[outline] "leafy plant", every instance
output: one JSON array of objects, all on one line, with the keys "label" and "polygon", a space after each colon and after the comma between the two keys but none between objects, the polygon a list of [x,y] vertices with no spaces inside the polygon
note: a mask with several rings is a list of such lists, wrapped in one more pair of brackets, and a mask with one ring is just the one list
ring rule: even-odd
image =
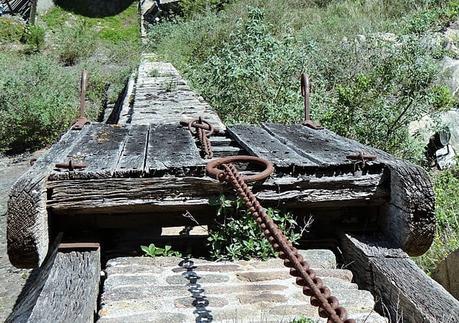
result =
[{"label": "leafy plant", "polygon": [[43,27],[36,25],[28,25],[24,35],[24,39],[26,43],[29,47],[29,52],[37,52],[41,50],[44,46],[45,44],[45,30]]},{"label": "leafy plant", "polygon": [[177,87],[177,82],[174,80],[169,80],[171,81],[167,81],[164,86],[164,91],[169,92],[170,92],[174,91]]},{"label": "leafy plant", "polygon": [[436,265],[452,252],[459,248],[459,165],[454,168],[442,173],[434,174],[434,189],[436,197],[436,208],[437,228],[435,238],[432,246],[427,253],[419,257],[415,258],[417,264],[421,266],[426,272],[430,273],[435,269]]},{"label": "leafy plant", "polygon": [[300,317],[295,319],[290,322],[291,323],[314,323],[315,321],[309,318],[302,316]]},{"label": "leafy plant", "polygon": [[181,257],[182,255],[181,253],[177,251],[173,251],[171,246],[167,245],[165,245],[163,249],[154,245],[156,244],[151,244],[148,246],[141,246],[141,250],[145,253],[146,256],[153,257],[160,257],[158,256],[170,257],[174,256],[177,257]]},{"label": "leafy plant", "polygon": [[38,148],[56,139],[70,124],[76,116],[78,104],[77,91],[77,76],[74,72],[68,71],[48,57],[40,55],[33,55],[26,59],[5,53],[0,53],[0,95],[0,150],[20,151]]},{"label": "leafy plant", "polygon": [[20,18],[7,16],[2,16],[0,19],[0,44],[4,44],[14,42],[18,43],[21,39],[23,35],[26,28],[25,23]]},{"label": "leafy plant", "polygon": [[180,0],[180,6],[182,11],[185,16],[190,17],[197,14],[207,11],[218,11],[222,9],[226,3],[230,2],[230,0]]},{"label": "leafy plant", "polygon": [[80,20],[74,25],[64,27],[59,36],[58,45],[58,49],[57,49],[60,61],[67,66],[73,66],[80,60],[89,57],[94,52],[96,47],[95,34],[91,30],[88,23],[84,20]]},{"label": "leafy plant", "polygon": [[[211,203],[217,207],[217,218],[216,225],[209,229],[208,246],[209,244],[211,257],[215,259],[243,259],[258,258],[263,260],[275,256],[275,252],[260,230],[252,215],[245,209],[241,200],[228,200],[223,194]],[[292,215],[288,213],[282,215],[278,210],[267,209],[268,214],[287,235],[292,243],[296,243],[301,235],[295,232],[297,225]]]}]

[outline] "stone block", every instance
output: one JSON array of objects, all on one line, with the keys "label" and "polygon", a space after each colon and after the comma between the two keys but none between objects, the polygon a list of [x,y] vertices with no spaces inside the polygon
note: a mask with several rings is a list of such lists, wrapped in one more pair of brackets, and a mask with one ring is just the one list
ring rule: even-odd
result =
[{"label": "stone block", "polygon": [[459,249],[449,255],[438,265],[433,274],[432,277],[434,279],[439,283],[449,292],[457,299],[459,299]]}]

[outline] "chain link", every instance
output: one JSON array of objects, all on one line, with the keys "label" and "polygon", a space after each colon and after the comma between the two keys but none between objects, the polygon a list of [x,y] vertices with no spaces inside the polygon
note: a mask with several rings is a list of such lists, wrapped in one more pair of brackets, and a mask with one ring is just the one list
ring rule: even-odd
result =
[{"label": "chain link", "polygon": [[[232,156],[209,162],[207,166],[207,170],[209,174],[215,176],[221,181],[231,184],[237,193],[239,197],[243,199],[248,210],[254,217],[258,225],[267,239],[283,261],[285,266],[290,268],[290,274],[296,278],[296,283],[302,287],[303,294],[310,297],[310,304],[319,308],[318,312],[321,317],[326,318],[328,323],[355,323],[355,320],[347,318],[347,312],[345,308],[339,305],[338,299],[331,295],[331,291],[315,273],[314,271],[277,225],[266,212],[247,184],[245,178],[241,175],[232,162],[241,161],[245,162],[250,161],[265,165],[266,169],[258,176],[254,176],[257,180],[261,180],[269,176],[273,172],[272,164],[268,161],[250,156]],[[210,141],[208,137],[213,133],[214,129],[209,123],[200,118],[192,121],[188,124],[189,130],[193,133],[192,128],[196,128],[196,134],[201,145],[201,149],[204,154],[204,158],[211,159],[213,155]],[[217,169],[219,167],[223,168],[223,171]]]},{"label": "chain link", "polygon": [[203,153],[203,158],[208,159],[213,159],[213,153],[211,143],[208,137],[214,132],[214,128],[207,122],[203,121],[201,117],[196,120],[192,120],[188,125],[188,127],[193,134],[192,128],[196,128],[196,135],[200,143],[201,152]]},{"label": "chain link", "polygon": [[296,278],[296,283],[301,286],[305,295],[310,296],[311,305],[319,307],[319,315],[324,318],[328,318],[328,323],[355,323],[355,320],[347,318],[347,312],[345,308],[339,305],[338,299],[331,295],[331,291],[315,273],[277,225],[268,215],[244,180],[239,172],[233,164],[223,164],[224,172],[219,174],[219,180],[230,183],[236,191],[239,197],[243,199],[248,210],[254,217],[257,223],[265,236],[279,256],[284,261],[284,265],[290,269],[290,274]]}]

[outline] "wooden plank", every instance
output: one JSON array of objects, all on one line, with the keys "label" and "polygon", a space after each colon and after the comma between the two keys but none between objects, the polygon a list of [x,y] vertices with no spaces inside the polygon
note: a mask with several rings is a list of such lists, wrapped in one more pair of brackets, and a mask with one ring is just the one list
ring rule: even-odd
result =
[{"label": "wooden plank", "polygon": [[90,124],[88,133],[73,148],[68,155],[75,163],[82,163],[86,165],[84,169],[70,172],[66,169],[56,170],[49,177],[50,180],[65,179],[88,178],[93,178],[108,177],[113,175],[117,164],[129,130],[127,127],[122,127],[117,125],[97,124]]},{"label": "wooden plank", "polygon": [[334,207],[354,204],[358,201],[361,204],[368,203],[368,205],[381,205],[387,202],[389,195],[385,186],[382,174],[374,174],[356,177],[351,174],[345,174],[345,175],[333,177],[321,177],[297,178],[288,176],[284,177],[271,179],[262,184],[263,190],[258,191],[257,198],[262,201],[267,202],[277,203],[291,207],[324,206]]},{"label": "wooden plank", "polygon": [[404,251],[413,256],[423,254],[430,246],[433,240],[435,232],[434,196],[431,182],[428,175],[422,168],[398,159],[383,151],[363,145],[353,140],[342,137],[326,129],[317,130],[301,125],[262,124],[263,128],[297,153],[317,163],[322,167],[341,167],[345,165],[352,165],[352,161],[347,160],[346,156],[356,154],[360,152],[377,155],[376,161],[367,163],[371,165],[381,164],[386,167],[391,188],[391,198],[385,211],[387,215],[386,220],[382,225],[385,232],[395,240]]},{"label": "wooden plank", "polygon": [[[203,208],[209,206],[209,201],[222,193],[232,195],[232,188],[208,177],[179,177],[169,176],[158,178],[114,178],[86,180],[71,180],[50,182],[48,186],[48,208],[55,214],[75,214],[116,213],[129,212],[134,214],[140,210],[156,210],[169,207],[176,209],[180,206],[184,211],[191,206]],[[268,180],[264,184],[254,187],[254,191],[261,202],[271,205],[283,205],[291,207],[319,206],[355,205],[359,206],[380,205],[387,202],[388,193],[383,184],[382,173],[369,176],[355,177],[347,175],[339,177],[312,177],[302,179],[291,177]]]},{"label": "wooden plank", "polygon": [[237,125],[228,128],[229,135],[242,147],[250,154],[256,156],[269,160],[276,166],[280,167],[299,166],[319,166],[316,162],[299,154],[294,150],[283,144],[280,140],[273,136],[264,129],[260,127],[251,125]]},{"label": "wooden plank", "polygon": [[300,125],[262,124],[263,128],[267,130],[271,135],[279,140],[284,144],[308,160],[314,165],[325,166],[339,166],[348,164],[352,164],[352,161],[348,160],[346,156],[358,153],[361,147],[357,147],[350,142],[342,140],[342,137],[337,136],[330,131],[326,129],[315,130],[305,126]]},{"label": "wooden plank", "polygon": [[430,323],[455,322],[459,316],[459,302],[440,285],[425,274],[404,252],[397,248],[389,248],[394,243],[380,236],[371,236],[342,234],[340,241],[345,263],[351,269],[360,288],[368,289],[373,292],[375,298],[380,300],[379,304],[385,311],[389,311],[391,321],[414,323],[432,322]]},{"label": "wooden plank", "polygon": [[68,154],[77,143],[85,136],[88,131],[88,127],[86,126],[81,130],[70,130],[62,136],[58,142],[52,146],[45,154],[41,156],[29,170],[16,181],[11,190],[7,213],[8,220],[7,229],[7,246],[10,262],[15,266],[19,268],[32,268],[40,265],[43,261],[48,251],[48,216],[46,208],[46,180],[55,163],[65,162]]},{"label": "wooden plank", "polygon": [[143,174],[144,170],[149,132],[149,126],[145,125],[133,125],[130,129],[124,146],[119,159],[115,168],[115,172],[114,176],[139,176]]},{"label": "wooden plank", "polygon": [[204,171],[204,162],[200,155],[194,139],[188,129],[178,125],[152,125],[150,129],[145,169],[147,173],[154,174],[158,172],[179,173],[186,173],[191,171],[201,175]]},{"label": "wooden plank", "polygon": [[13,311],[7,319],[6,323],[21,322],[94,322],[97,306],[101,265],[99,249],[83,251],[68,251],[60,252],[54,248],[41,267],[35,270],[29,278],[20,295]]}]

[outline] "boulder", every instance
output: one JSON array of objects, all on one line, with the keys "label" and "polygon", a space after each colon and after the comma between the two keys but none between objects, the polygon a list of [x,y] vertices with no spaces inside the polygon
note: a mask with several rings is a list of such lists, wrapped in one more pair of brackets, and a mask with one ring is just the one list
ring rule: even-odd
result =
[{"label": "boulder", "polygon": [[459,249],[452,253],[438,265],[435,271],[432,275],[432,278],[436,280],[439,283],[447,290],[457,299],[459,299]]}]

